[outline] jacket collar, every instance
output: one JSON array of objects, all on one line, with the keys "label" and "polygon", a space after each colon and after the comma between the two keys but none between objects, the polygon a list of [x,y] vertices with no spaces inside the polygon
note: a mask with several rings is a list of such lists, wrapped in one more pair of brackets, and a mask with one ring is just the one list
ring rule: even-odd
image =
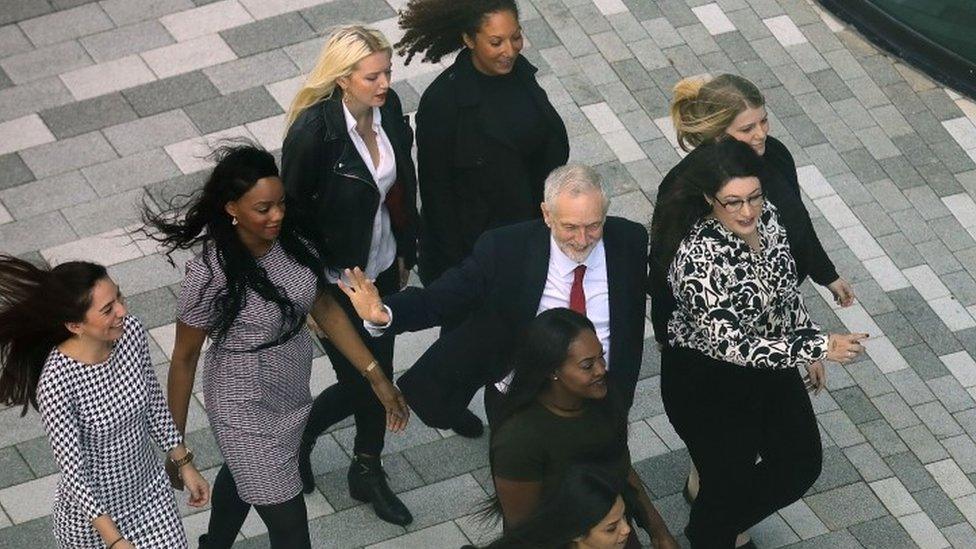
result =
[{"label": "jacket collar", "polygon": [[[482,93],[477,81],[479,75],[471,59],[471,51],[465,47],[457,55],[454,63],[452,76],[458,88],[458,103],[462,106],[475,106],[481,102]],[[538,69],[527,60],[521,53],[516,59],[512,72],[520,79],[526,82],[532,81]]]}]

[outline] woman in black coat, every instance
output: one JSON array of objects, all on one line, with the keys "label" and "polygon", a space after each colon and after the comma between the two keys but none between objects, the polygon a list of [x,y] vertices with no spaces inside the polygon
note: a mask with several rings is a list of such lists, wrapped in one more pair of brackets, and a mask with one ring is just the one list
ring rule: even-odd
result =
[{"label": "woman in black coat", "polygon": [[535,78],[536,68],[520,54],[524,42],[515,0],[411,0],[401,16],[400,25],[407,32],[396,46],[408,64],[413,56],[423,52],[425,61],[437,62],[444,56],[463,47],[452,65],[438,76],[424,92],[416,115],[420,195],[422,202],[419,271],[423,283],[428,284],[469,255],[477,238],[487,229],[540,217],[543,183],[550,171],[568,161],[569,147],[565,126]]},{"label": "woman in black coat", "polygon": [[[289,109],[287,134],[282,148],[282,174],[291,214],[317,238],[327,268],[326,277],[335,284],[344,268],[362,268],[385,296],[400,290],[405,284],[416,257],[416,179],[411,155],[412,133],[396,93],[390,88],[391,46],[381,32],[357,25],[339,28],[329,38],[318,61]],[[328,427],[352,413],[356,421],[354,457],[348,473],[350,495],[361,501],[370,501],[379,518],[401,526],[413,521],[410,512],[390,489],[379,457],[384,445],[386,412],[361,373],[324,337],[320,340],[334,367],[338,382],[316,398],[304,433],[298,465],[306,494],[315,488],[309,456],[317,438]],[[394,336],[373,338],[366,334],[343,293],[335,291],[336,298],[359,327],[360,335],[388,378],[392,379]]]}]

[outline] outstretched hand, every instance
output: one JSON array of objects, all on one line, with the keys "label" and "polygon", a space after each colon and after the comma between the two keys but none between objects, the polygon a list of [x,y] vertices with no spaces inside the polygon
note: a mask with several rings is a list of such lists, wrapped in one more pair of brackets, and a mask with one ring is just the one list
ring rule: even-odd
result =
[{"label": "outstretched hand", "polygon": [[388,378],[382,375],[382,381],[373,385],[374,392],[386,411],[386,423],[387,429],[393,432],[400,432],[404,430],[408,424],[410,412],[404,397]]},{"label": "outstretched hand", "polygon": [[390,317],[383,305],[379,292],[373,281],[366,277],[361,268],[357,267],[353,269],[345,269],[343,279],[338,280],[338,286],[349,299],[360,318],[377,325],[387,325],[390,321]]}]

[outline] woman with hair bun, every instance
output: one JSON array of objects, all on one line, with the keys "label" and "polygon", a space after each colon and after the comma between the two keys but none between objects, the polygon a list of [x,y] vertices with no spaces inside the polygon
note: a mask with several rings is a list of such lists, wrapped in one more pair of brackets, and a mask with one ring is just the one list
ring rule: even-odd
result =
[{"label": "woman with hair bun", "polygon": [[[197,364],[204,341],[209,337],[212,342],[206,353],[203,382],[206,412],[225,463],[217,474],[208,531],[199,542],[204,549],[226,549],[233,544],[250,508],[254,506],[267,527],[272,549],[300,549],[310,547],[307,513],[299,470],[299,446],[313,402],[309,390],[313,346],[304,320],[309,313],[371,386],[386,409],[386,426],[397,431],[405,426],[409,412],[398,391],[380,369],[330,292],[319,248],[285,212],[285,192],[272,154],[247,143],[223,146],[214,153],[217,163],[199,195],[192,200],[181,217],[145,212],[154,237],[169,252],[201,246],[200,254],[188,261],[177,308],[176,335],[168,381],[170,407],[180,430],[184,430]],[[345,408],[341,395],[328,391],[334,408]]]},{"label": "woman with hair bun", "polygon": [[524,41],[515,0],[410,0],[400,16],[400,26],[406,33],[396,47],[408,64],[419,53],[425,61],[438,62],[441,58],[460,49],[452,65],[441,73],[422,94],[417,114],[418,176],[422,205],[419,268],[422,281],[428,284],[469,255],[477,238],[487,229],[540,217],[543,183],[550,171],[566,163],[569,152],[567,132],[561,119],[535,78],[536,68],[520,54]]},{"label": "woman with hair bun", "polygon": [[[681,80],[674,86],[671,114],[679,145],[684,150],[730,138],[746,143],[760,156],[764,171],[763,188],[767,200],[778,208],[780,221],[785,228],[791,253],[795,260],[799,284],[808,276],[831,292],[837,304],[845,307],[851,305],[855,297],[853,289],[845,279],[840,277],[818,238],[802,199],[794,159],[784,144],[770,135],[764,96],[754,84],[743,77],[731,74],[722,74],[710,79],[695,76]],[[656,256],[659,252],[652,247],[649,263],[652,318],[656,339],[664,354],[670,352],[667,336],[667,326],[676,305],[666,281],[666,266]],[[682,176],[688,169],[690,161],[687,157],[668,172],[659,187],[658,196],[667,196],[682,180]],[[818,393],[826,386],[826,370],[818,361],[808,365],[809,387]],[[698,492],[698,472],[693,468],[686,484],[685,496],[690,502]],[[652,221],[652,233],[662,230],[661,209],[656,208]]]},{"label": "woman with hair bun", "polygon": [[191,462],[193,457],[169,413],[150,356],[146,331],[137,319],[128,315],[121,292],[102,265],[81,261],[67,262],[48,270],[12,256],[0,255],[0,404],[23,406],[22,416],[30,405],[39,410],[62,475],[57,487],[52,522],[55,537],[60,547],[127,549],[147,547],[187,548],[187,540],[168,478],[154,451],[153,443],[165,452],[179,481],[190,491],[190,506],[201,507],[209,501],[209,486]]},{"label": "woman with hair bun", "polygon": [[[287,112],[288,127],[282,150],[282,176],[295,219],[322,249],[328,282],[337,282],[343,269],[358,267],[374,280],[383,296],[397,292],[406,284],[416,257],[416,177],[411,152],[413,136],[397,95],[390,86],[392,48],[385,36],[376,29],[354,25],[337,28],[328,38],[317,62]],[[338,385],[329,390],[340,396],[341,407],[332,394],[324,392],[316,398],[302,442],[300,466],[305,493],[313,492],[315,486],[310,456],[317,439],[329,426],[353,414],[355,421],[354,457],[347,474],[350,495],[357,500],[370,502],[379,518],[398,525],[411,523],[412,515],[388,485],[381,460],[384,443],[385,410],[357,370],[327,337],[319,339],[336,372]],[[361,338],[379,363],[381,374],[393,379],[394,334],[373,338],[365,332],[343,293],[335,291],[333,296],[357,326]]]}]

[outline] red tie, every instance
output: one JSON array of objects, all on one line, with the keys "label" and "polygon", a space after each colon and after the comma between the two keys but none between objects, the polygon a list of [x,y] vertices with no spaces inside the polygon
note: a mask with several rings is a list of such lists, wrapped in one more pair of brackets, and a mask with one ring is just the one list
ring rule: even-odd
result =
[{"label": "red tie", "polygon": [[570,293],[570,299],[569,308],[585,316],[586,314],[586,300],[583,285],[583,280],[586,269],[586,265],[578,265],[574,270],[574,278]]}]

